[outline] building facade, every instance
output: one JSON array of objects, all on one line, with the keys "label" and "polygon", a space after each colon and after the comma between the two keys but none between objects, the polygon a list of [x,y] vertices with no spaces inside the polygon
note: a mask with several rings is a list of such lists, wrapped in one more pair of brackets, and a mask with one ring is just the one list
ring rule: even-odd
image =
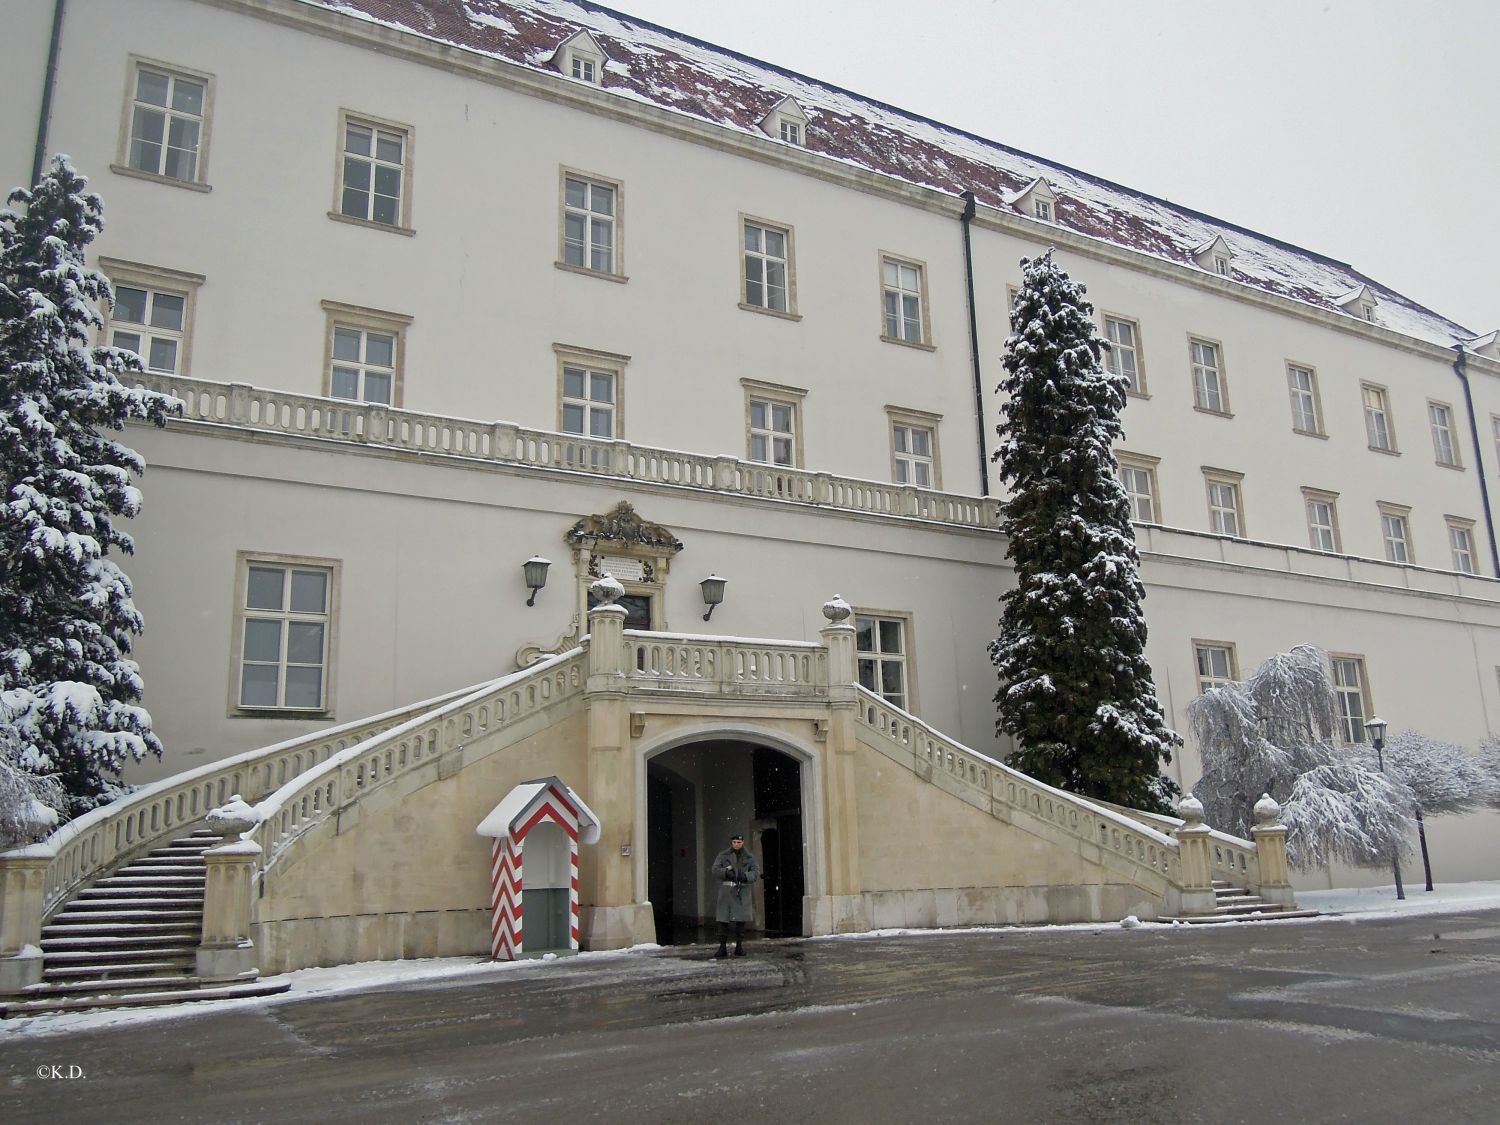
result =
[{"label": "building facade", "polygon": [[[1191,698],[1296,643],[1330,651],[1344,738],[1361,742],[1370,716],[1474,747],[1500,724],[1500,570],[1491,485],[1500,462],[1500,344],[1409,300],[1348,265],[584,2],[140,0],[127,7],[74,1],[49,52],[54,9],[37,3],[18,12],[1,149],[10,183],[26,182],[41,120],[45,153],[67,152],[107,202],[96,262],[117,290],[104,338],[144,356],[150,382],[188,402],[185,420],[128,435],[150,464],[131,574],[148,628],[138,650],[165,758],[138,771],[147,781],[501,675],[569,646],[588,630],[589,584],[606,572],[623,581],[632,629],[813,641],[834,591],[854,605],[860,682],[963,744],[998,757],[987,644],[1010,576],[995,509],[1004,498],[990,462],[1009,299],[1026,258],[1048,249],[1088,289],[1112,364],[1132,378],[1119,469],[1138,521],[1153,671],[1168,719],[1181,731]],[[1430,824],[1443,878],[1496,877],[1496,816]],[[553,559],[547,583],[528,606],[523,561]],[[727,578],[723,603],[706,619],[701,578]],[[1198,776],[1191,745],[1171,768],[1185,788]]]}]

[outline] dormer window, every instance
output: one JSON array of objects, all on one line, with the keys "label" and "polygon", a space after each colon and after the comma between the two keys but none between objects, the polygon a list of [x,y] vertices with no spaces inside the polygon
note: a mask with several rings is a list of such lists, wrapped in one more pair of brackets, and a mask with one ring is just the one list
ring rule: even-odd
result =
[{"label": "dormer window", "polygon": [[1190,253],[1197,265],[1227,279],[1233,279],[1233,250],[1222,236],[1216,234],[1213,238],[1191,249]]},{"label": "dormer window", "polygon": [[760,121],[760,127],[769,136],[792,146],[804,147],[807,133],[808,118],[806,113],[793,97],[788,96],[781,99]]},{"label": "dormer window", "polygon": [[1021,191],[1005,197],[1005,201],[1021,212],[1041,222],[1054,222],[1056,215],[1056,193],[1045,178],[1038,177],[1025,186]]},{"label": "dormer window", "polygon": [[602,75],[607,56],[597,40],[587,31],[579,31],[560,45],[552,61],[557,70],[577,81],[595,85],[602,85]]},{"label": "dormer window", "polygon": [[1362,284],[1332,299],[1344,311],[1369,323],[1376,323],[1376,309],[1378,305],[1378,298],[1367,285]]}]

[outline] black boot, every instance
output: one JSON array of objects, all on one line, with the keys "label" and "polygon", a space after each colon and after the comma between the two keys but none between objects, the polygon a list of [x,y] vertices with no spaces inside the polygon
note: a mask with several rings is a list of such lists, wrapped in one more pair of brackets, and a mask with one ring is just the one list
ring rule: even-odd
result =
[{"label": "black boot", "polygon": [[716,959],[720,959],[728,956],[726,945],[726,943],[721,941],[716,952],[712,955]]},{"label": "black boot", "polygon": [[734,948],[733,953],[734,956],[739,957],[745,956],[745,952],[742,943],[737,943]]}]

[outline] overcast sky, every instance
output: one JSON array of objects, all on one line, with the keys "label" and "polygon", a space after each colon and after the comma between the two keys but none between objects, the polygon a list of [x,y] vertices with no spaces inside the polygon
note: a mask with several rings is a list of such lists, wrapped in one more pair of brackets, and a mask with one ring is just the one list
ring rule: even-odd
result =
[{"label": "overcast sky", "polygon": [[1480,333],[1500,324],[1500,0],[928,0],[603,0],[611,7],[1337,258]]}]

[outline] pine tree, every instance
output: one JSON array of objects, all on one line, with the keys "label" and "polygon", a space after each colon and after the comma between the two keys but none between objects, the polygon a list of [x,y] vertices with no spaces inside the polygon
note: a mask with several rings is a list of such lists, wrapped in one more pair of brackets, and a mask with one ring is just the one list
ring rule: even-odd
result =
[{"label": "pine tree", "polygon": [[144,469],[138,454],[100,431],[120,431],[130,417],[161,424],[181,404],[167,396],[128,387],[118,377],[141,370],[133,353],[89,346],[90,333],[103,325],[97,304],[112,300],[107,279],[85,266],[84,249],[102,229],[102,202],[61,155],[34,189],[13,191],[0,218],[0,596],[0,703],[17,760],[33,774],[55,777],[67,789],[69,812],[76,814],[109,799],[125,761],[162,752],[146,710],[134,705],[143,692],[137,666],[127,655],[143,623],[133,603],[130,581],[107,554],[132,552],[132,540],[114,521],[137,514],[142,498],[132,479]]},{"label": "pine tree", "polygon": [[1025,279],[1013,307],[1013,333],[1006,344],[1002,390],[1007,397],[994,458],[1012,494],[1001,515],[1018,584],[1003,596],[999,638],[989,648],[1000,678],[997,729],[1018,741],[1009,763],[1040,780],[1077,793],[1140,808],[1162,810],[1177,787],[1158,772],[1181,738],[1165,724],[1145,655],[1144,593],[1128,503],[1113,454],[1128,381],[1101,368],[1101,348],[1082,289],[1054,264],[1050,253],[1022,263]]}]

